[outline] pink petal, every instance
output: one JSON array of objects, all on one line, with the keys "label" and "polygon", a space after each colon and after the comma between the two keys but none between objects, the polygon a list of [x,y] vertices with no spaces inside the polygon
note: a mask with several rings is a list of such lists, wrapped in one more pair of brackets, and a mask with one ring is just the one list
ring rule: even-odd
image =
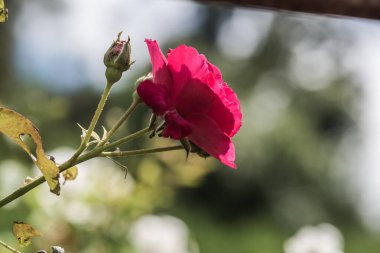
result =
[{"label": "pink petal", "polygon": [[199,114],[194,114],[186,120],[190,122],[193,131],[189,137],[190,140],[201,148],[206,152],[219,160],[224,164],[230,167],[235,169],[236,167],[234,162],[235,158],[235,150],[234,146],[230,137],[224,133],[212,119],[206,116]]},{"label": "pink petal", "polygon": [[231,137],[235,135],[240,128],[242,124],[242,115],[240,107],[240,103],[234,91],[225,83],[221,83],[215,85],[213,89],[217,98],[214,101],[214,102],[207,113],[207,115],[217,122],[219,126],[225,133]]},{"label": "pink petal", "polygon": [[[220,70],[215,66],[207,61],[204,55],[199,54],[195,48],[182,45],[170,51],[168,55],[168,67],[171,72],[173,80],[173,98],[180,114],[185,117],[190,113],[192,108],[195,113],[200,112],[202,113],[208,110],[207,115],[216,122],[223,132],[227,133],[230,137],[234,136],[241,126],[242,115],[240,111],[240,103],[236,95],[233,90],[229,88],[227,84],[223,82]],[[211,89],[214,94],[213,98],[213,102],[211,106],[209,104],[211,97],[206,98],[210,93],[206,87],[199,85],[199,80],[205,86]],[[198,85],[193,92],[191,87],[196,84]],[[201,95],[197,98],[196,93],[201,91]],[[205,102],[200,101],[205,100]]]},{"label": "pink petal", "polygon": [[175,102],[175,106],[180,115],[185,118],[190,115],[194,113],[198,113],[205,114],[209,109],[212,105],[215,98],[214,94],[210,87],[203,83],[199,80],[191,80],[184,86],[176,98]]},{"label": "pink petal", "polygon": [[221,83],[223,82],[222,77],[222,75],[220,71],[216,66],[209,62],[208,63],[209,69],[210,71],[213,75],[217,83]]},{"label": "pink petal", "polygon": [[172,138],[178,140],[188,136],[192,131],[192,129],[189,123],[185,120],[175,111],[172,111],[165,114],[165,121],[167,125],[166,126],[163,132],[163,136]]},{"label": "pink petal", "polygon": [[171,77],[169,71],[167,67],[167,60],[166,58],[160,49],[156,40],[145,39],[149,52],[151,60],[152,65],[153,81],[154,83],[159,84],[166,85],[170,87],[172,82]]},{"label": "pink petal", "polygon": [[203,79],[209,72],[208,68],[207,61],[204,55],[200,55],[195,48],[186,46],[187,45],[182,45],[170,51],[168,55],[168,67],[171,73],[172,78],[173,82],[173,96],[174,98],[179,94],[182,89],[190,80],[195,79]]},{"label": "pink petal", "polygon": [[175,106],[181,115],[186,118],[193,113],[198,113],[205,114],[214,120],[223,132],[224,132],[232,138],[240,128],[242,123],[242,115],[240,109],[240,103],[236,95],[231,88],[230,89],[226,83],[216,83],[215,79],[210,72],[208,83],[204,83],[199,80],[192,80],[185,84],[180,93],[175,98]]},{"label": "pink petal", "polygon": [[[224,131],[231,137],[235,135],[240,128],[242,124],[242,115],[240,107],[240,103],[237,96],[233,90],[222,80],[222,75],[220,71],[216,66],[209,62],[208,63],[210,73],[209,80],[209,85],[213,90],[218,97],[220,101],[215,103],[208,113],[209,116],[213,118]],[[226,108],[232,117],[228,121],[226,118]]]},{"label": "pink petal", "polygon": [[137,88],[137,92],[138,94],[146,105],[152,109],[154,113],[158,115],[162,115],[167,111],[171,110],[173,107],[171,104],[168,92],[167,87],[163,85],[153,83],[151,80],[146,80],[139,84]]},{"label": "pink petal", "polygon": [[[233,129],[229,135],[231,137],[235,135],[239,130],[242,125],[242,115],[240,106],[240,102],[235,92],[225,83],[222,84],[225,96],[224,104],[228,107],[229,110],[232,114],[234,118],[234,125]],[[208,112],[211,113],[211,112],[212,111]]]},{"label": "pink petal", "polygon": [[222,90],[217,90],[216,95],[210,87],[199,80],[191,80],[183,87],[181,91],[175,99],[175,106],[180,115],[186,119],[189,116],[194,113],[206,114],[216,122],[223,132],[224,132],[231,137],[237,132],[241,125],[241,120],[242,116],[240,110],[240,105],[235,93],[225,84],[218,85],[218,88],[222,88]]}]

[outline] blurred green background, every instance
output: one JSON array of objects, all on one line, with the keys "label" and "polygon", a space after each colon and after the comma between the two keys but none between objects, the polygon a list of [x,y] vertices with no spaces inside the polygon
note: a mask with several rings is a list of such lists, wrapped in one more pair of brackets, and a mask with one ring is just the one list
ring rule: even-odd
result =
[{"label": "blurred green background", "polygon": [[[32,1],[5,1],[9,11],[9,22],[0,25],[0,105],[14,109],[32,120],[39,129],[47,152],[61,162],[68,158],[79,144],[80,130],[75,123],[87,126],[98,101],[104,81],[102,55],[120,30],[131,36],[133,57],[137,62],[113,91],[100,122],[108,129],[130,104],[134,80],[150,71],[148,54],[143,41],[145,37],[157,39],[163,51],[183,43],[194,46],[222,70],[224,80],[235,90],[241,100],[243,115],[243,126],[235,138],[238,170],[234,171],[222,165],[212,158],[206,160],[192,155],[186,162],[185,154],[179,151],[118,160],[130,169],[126,179],[124,170],[107,159],[95,159],[80,165],[79,179],[65,184],[60,198],[50,194],[46,184],[0,210],[0,239],[14,246],[18,244],[11,234],[12,221],[26,221],[44,234],[21,252],[34,252],[58,244],[70,252],[165,252],[272,253],[283,252],[283,243],[303,226],[330,223],[340,230],[344,238],[344,252],[378,253],[380,249],[379,214],[369,215],[362,203],[364,188],[355,177],[367,171],[360,162],[367,149],[361,149],[363,141],[362,113],[373,110],[366,102],[366,86],[354,70],[352,62],[374,68],[374,62],[360,57],[347,59],[347,55],[358,50],[359,30],[367,25],[365,21],[279,13],[214,5],[206,6],[187,1],[84,1],[77,2],[36,0]],[[22,184],[24,177],[39,175],[32,163],[19,147],[0,136],[0,197],[5,196]],[[150,111],[141,106],[118,135],[125,135],[147,126]],[[164,146],[173,142],[169,140],[140,138],[122,149]],[[174,244],[173,248],[159,248],[166,242]],[[156,241],[143,238],[159,233]],[[376,31],[378,24],[367,24]],[[142,216],[148,223],[140,223]]]}]

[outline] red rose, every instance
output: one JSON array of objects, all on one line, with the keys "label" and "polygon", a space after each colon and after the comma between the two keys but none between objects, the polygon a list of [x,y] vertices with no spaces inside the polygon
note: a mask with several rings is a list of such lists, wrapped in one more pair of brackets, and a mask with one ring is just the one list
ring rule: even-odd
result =
[{"label": "red rose", "polygon": [[147,44],[152,64],[153,80],[145,80],[138,86],[137,91],[144,103],[153,110],[155,114],[164,118],[166,123],[162,136],[178,140],[186,137],[193,143],[228,166],[235,168],[235,150],[231,139],[241,127],[241,121],[242,117],[239,100],[234,92],[227,84],[223,82],[221,73],[217,67],[208,62],[205,56],[198,53],[196,49],[182,44],[174,50],[169,51],[166,59],[155,40],[145,39]]}]

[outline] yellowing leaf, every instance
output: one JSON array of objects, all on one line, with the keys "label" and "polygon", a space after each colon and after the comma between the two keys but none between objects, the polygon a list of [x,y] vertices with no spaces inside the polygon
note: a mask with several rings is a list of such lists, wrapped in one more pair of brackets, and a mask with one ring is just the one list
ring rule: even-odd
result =
[{"label": "yellowing leaf", "polygon": [[3,0],[0,0],[0,22],[5,22],[7,20],[8,16],[8,10],[4,7],[4,3]]},{"label": "yellowing leaf", "polygon": [[66,183],[66,181],[71,181],[75,180],[78,174],[78,168],[75,166],[72,167],[64,171],[62,174]]},{"label": "yellowing leaf", "polygon": [[41,236],[41,234],[30,225],[26,223],[22,222],[18,222],[14,221],[13,224],[13,228],[12,228],[14,236],[16,237],[19,242],[19,244],[23,247],[27,246],[31,243],[31,239],[32,237]]},{"label": "yellowing leaf", "polygon": [[[37,129],[34,126],[31,121],[26,118],[20,114],[12,110],[0,106],[0,134],[1,132],[10,138],[26,151],[41,171],[47,182],[50,188],[50,191],[58,195],[60,191],[59,176],[60,171],[56,164],[45,155],[42,145],[42,141]],[[35,153],[37,157],[34,157],[28,146],[24,143],[20,137],[25,134],[30,136],[33,140],[35,144],[36,148]]]}]

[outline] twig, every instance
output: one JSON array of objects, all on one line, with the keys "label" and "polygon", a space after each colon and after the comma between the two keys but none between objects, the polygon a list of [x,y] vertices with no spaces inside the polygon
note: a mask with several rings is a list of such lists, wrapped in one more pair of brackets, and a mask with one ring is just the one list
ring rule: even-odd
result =
[{"label": "twig", "polygon": [[137,155],[145,154],[162,152],[169,151],[179,150],[183,149],[183,146],[181,145],[175,145],[177,146],[172,146],[159,148],[143,149],[138,150],[126,151],[119,151],[107,152],[103,152],[99,155],[101,156],[106,157],[123,157]]},{"label": "twig", "polygon": [[90,124],[89,128],[88,128],[85,136],[81,142],[81,143],[78,149],[75,153],[70,159],[69,161],[72,163],[76,162],[75,161],[87,147],[87,145],[91,137],[91,135],[95,127],[104,107],[111,90],[112,84],[108,82],[104,90],[100,100],[97,108]]},{"label": "twig", "polygon": [[139,103],[134,101],[123,115],[118,121],[110,130],[106,135],[104,139],[99,142],[97,146],[103,146],[112,136],[119,128],[128,118],[135,109]]},{"label": "twig", "polygon": [[0,240],[0,245],[4,246],[4,247],[14,253],[21,253],[21,252],[11,247],[4,242]]}]

